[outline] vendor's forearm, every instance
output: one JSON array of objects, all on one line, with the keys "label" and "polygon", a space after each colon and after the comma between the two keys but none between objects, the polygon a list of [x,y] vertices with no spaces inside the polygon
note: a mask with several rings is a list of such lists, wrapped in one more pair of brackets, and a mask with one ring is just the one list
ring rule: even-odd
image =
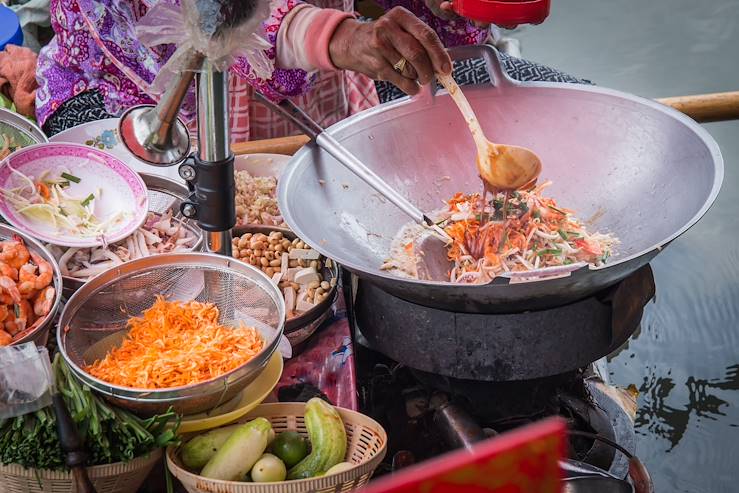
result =
[{"label": "vendor's forearm", "polygon": [[276,66],[282,68],[298,68],[310,72],[316,70],[336,70],[329,56],[329,43],[338,25],[347,18],[352,18],[352,14],[332,9],[322,9],[304,4],[293,9],[285,18],[280,26],[277,39],[277,53]]}]

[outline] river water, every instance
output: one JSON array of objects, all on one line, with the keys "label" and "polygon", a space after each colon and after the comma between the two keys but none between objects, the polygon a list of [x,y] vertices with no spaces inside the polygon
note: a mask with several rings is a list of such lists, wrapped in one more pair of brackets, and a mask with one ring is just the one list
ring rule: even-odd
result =
[{"label": "river water", "polygon": [[[651,472],[657,492],[738,492],[739,484],[739,121],[705,125],[721,147],[726,168],[722,191],[712,210],[692,229],[672,244],[652,263],[657,283],[657,301],[648,307],[640,332],[610,361],[611,382],[623,385],[634,383],[640,391],[637,421],[638,453]],[[684,0],[568,0],[553,2],[551,17],[541,26],[527,26],[514,35],[521,40],[523,57],[549,65],[606,86],[652,98],[689,94],[739,90],[739,0],[688,1]]]}]

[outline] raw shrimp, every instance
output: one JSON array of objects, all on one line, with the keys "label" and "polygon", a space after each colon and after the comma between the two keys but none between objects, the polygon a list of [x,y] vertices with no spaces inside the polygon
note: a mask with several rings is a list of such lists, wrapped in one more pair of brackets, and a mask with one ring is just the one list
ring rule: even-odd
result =
[{"label": "raw shrimp", "polygon": [[9,345],[13,342],[13,338],[9,333],[4,330],[0,329],[0,346],[5,346]]},{"label": "raw shrimp", "polygon": [[34,315],[30,303],[26,300],[21,300],[20,302],[15,304],[4,324],[5,331],[14,336],[15,335],[23,331],[34,319]]},{"label": "raw shrimp", "polygon": [[55,288],[51,286],[48,286],[39,293],[34,302],[33,309],[34,307],[34,314],[39,317],[43,317],[47,315],[50,311],[55,299]]},{"label": "raw shrimp", "polygon": [[[41,290],[50,284],[52,280],[53,272],[50,264],[37,254],[31,251],[30,255],[35,265],[31,264],[26,264],[21,267],[19,271],[19,282],[18,289],[23,294],[28,294],[35,290]],[[38,275],[36,272],[38,269]]]},{"label": "raw shrimp", "polygon": [[0,276],[0,287],[6,294],[10,296],[13,303],[17,303],[21,301],[21,295],[15,281],[9,277],[5,276]]},{"label": "raw shrimp", "polygon": [[30,257],[30,252],[19,238],[0,242],[0,261],[4,262],[12,267],[19,270],[23,265],[27,263]]}]

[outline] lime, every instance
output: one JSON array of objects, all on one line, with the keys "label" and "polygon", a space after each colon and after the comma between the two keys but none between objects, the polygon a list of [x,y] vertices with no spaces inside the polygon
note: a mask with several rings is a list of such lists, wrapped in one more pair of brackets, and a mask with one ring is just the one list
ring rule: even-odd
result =
[{"label": "lime", "polygon": [[251,479],[256,483],[285,481],[287,473],[285,464],[277,457],[271,454],[264,454],[254,465],[251,471]]},{"label": "lime", "polygon": [[298,433],[293,431],[286,431],[277,435],[270,448],[271,452],[276,456],[281,459],[288,468],[292,467],[298,463],[308,455],[309,448],[307,439]]}]

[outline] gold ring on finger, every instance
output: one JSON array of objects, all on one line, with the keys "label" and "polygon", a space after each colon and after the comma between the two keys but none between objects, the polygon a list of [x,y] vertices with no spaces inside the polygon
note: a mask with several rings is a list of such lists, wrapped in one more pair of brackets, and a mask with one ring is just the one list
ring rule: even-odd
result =
[{"label": "gold ring on finger", "polygon": [[399,74],[402,74],[405,69],[407,62],[407,61],[403,56],[398,62],[393,65],[393,69]]}]

